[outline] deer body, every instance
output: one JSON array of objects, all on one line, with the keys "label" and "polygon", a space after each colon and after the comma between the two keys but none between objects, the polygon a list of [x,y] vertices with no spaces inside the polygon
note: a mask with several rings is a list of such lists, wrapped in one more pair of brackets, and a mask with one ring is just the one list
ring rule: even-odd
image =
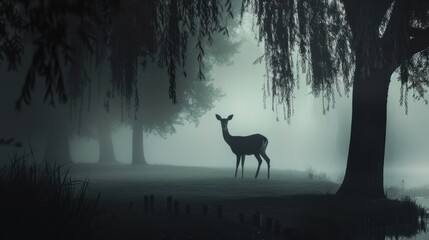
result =
[{"label": "deer body", "polygon": [[258,161],[258,167],[254,178],[257,178],[259,173],[260,167],[262,163],[261,156],[267,162],[268,170],[268,180],[270,176],[270,160],[266,154],[265,151],[268,144],[268,139],[260,134],[255,134],[247,136],[230,136],[227,125],[228,121],[232,119],[233,115],[230,115],[227,119],[223,119],[218,115],[216,113],[216,117],[221,123],[223,137],[225,141],[230,147],[232,151],[237,157],[235,176],[236,178],[238,167],[241,160],[242,172],[242,177],[243,179],[244,169],[245,155],[254,155]]}]

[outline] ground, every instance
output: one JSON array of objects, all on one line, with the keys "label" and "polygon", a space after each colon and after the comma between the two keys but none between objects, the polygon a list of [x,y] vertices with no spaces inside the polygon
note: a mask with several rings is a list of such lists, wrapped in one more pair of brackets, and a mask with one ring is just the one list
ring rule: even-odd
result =
[{"label": "ground", "polygon": [[[80,179],[87,178],[90,182],[88,197],[93,199],[101,192],[99,206],[101,210],[99,224],[94,238],[115,239],[172,239],[282,239],[286,235],[294,236],[298,239],[319,239],[318,236],[343,238],[350,229],[342,229],[342,223],[338,221],[362,204],[367,204],[358,201],[338,198],[333,195],[340,186],[325,177],[316,175],[310,176],[304,172],[280,170],[272,170],[271,179],[266,179],[266,173],[262,168],[258,179],[254,179],[252,170],[246,169],[244,178],[233,178],[234,169],[166,166],[158,165],[144,166],[75,164],[71,168],[71,176]],[[280,221],[282,234],[274,234],[274,230],[266,232],[266,218]],[[177,215],[167,213],[167,199],[170,195],[179,202],[179,211]],[[144,196],[154,195],[154,213],[144,211]],[[252,217],[257,212],[261,215],[262,227],[253,227]],[[191,205],[191,215],[185,215],[185,205]],[[208,216],[203,216],[202,209],[204,204],[208,206]],[[218,219],[217,208],[222,205],[222,219]],[[239,213],[244,215],[244,224],[239,224]],[[331,218],[338,215],[342,218]],[[369,213],[370,207],[365,207]]]}]

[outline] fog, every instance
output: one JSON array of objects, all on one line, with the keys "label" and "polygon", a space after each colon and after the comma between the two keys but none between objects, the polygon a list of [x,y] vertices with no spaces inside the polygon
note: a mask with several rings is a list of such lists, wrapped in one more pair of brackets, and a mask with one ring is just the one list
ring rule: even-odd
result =
[{"label": "fog", "polygon": [[[225,117],[234,113],[233,119],[229,123],[230,134],[243,136],[258,133],[262,134],[270,140],[266,152],[271,159],[273,169],[288,169],[304,171],[311,169],[319,173],[325,173],[334,181],[341,181],[346,165],[351,123],[351,97],[337,96],[335,107],[324,114],[321,100],[310,94],[310,90],[305,84],[305,80],[301,79],[300,88],[295,92],[294,105],[294,113],[289,123],[283,119],[282,111],[272,111],[271,96],[267,96],[265,109],[262,89],[265,78],[265,63],[253,64],[254,60],[263,55],[263,47],[258,46],[251,28],[251,24],[242,24],[237,31],[241,45],[238,53],[231,58],[231,63],[214,67],[211,73],[215,87],[221,88],[225,96],[215,103],[215,107],[199,119],[199,125],[188,124],[176,127],[176,133],[165,138],[151,134],[146,134],[144,139],[145,157],[150,164],[159,164],[231,168],[232,173],[235,165],[235,156],[223,139],[219,121],[215,117],[215,113]],[[399,105],[400,85],[394,74],[390,87],[388,103],[387,134],[385,161],[385,174],[386,184],[398,185],[403,178],[408,186],[427,185],[429,180],[424,177],[429,171],[427,136],[429,132],[427,125],[429,118],[429,107],[422,102],[409,99],[408,114],[405,113],[405,107]],[[131,160],[132,132],[130,128],[120,127],[113,134],[114,151],[118,161],[128,164]],[[75,162],[93,162],[98,156],[97,140],[75,139],[71,141],[72,157]],[[247,156],[245,168],[254,171],[257,161],[253,156]]]},{"label": "fog", "polygon": [[[250,20],[245,22],[236,29],[235,35],[236,41],[241,42],[237,53],[224,63],[213,66],[210,73],[214,86],[221,89],[224,96],[214,103],[214,107],[200,118],[198,125],[188,124],[176,126],[176,132],[163,138],[155,134],[145,134],[144,139],[145,157],[149,164],[156,164],[230,168],[232,173],[235,165],[235,156],[223,139],[219,121],[215,117],[215,113],[225,117],[234,113],[233,119],[229,123],[230,134],[243,136],[258,133],[262,134],[268,138],[267,154],[271,159],[272,168],[305,171],[311,169],[318,173],[326,173],[332,181],[341,182],[345,170],[350,133],[351,119],[351,98],[342,93],[342,97],[337,95],[335,107],[323,114],[322,99],[313,96],[309,87],[305,85],[304,74],[301,74],[300,88],[294,94],[294,112],[289,122],[284,120],[281,106],[271,105],[271,96],[267,96],[264,105],[263,86],[265,80],[265,63],[253,64],[256,59],[264,54],[263,44],[257,44]],[[385,175],[386,185],[399,185],[403,178],[407,186],[427,185],[429,180],[425,177],[429,171],[427,136],[429,132],[427,125],[429,118],[429,107],[422,101],[416,101],[409,97],[408,114],[405,113],[405,107],[399,105],[400,93],[400,84],[395,74],[390,85],[388,102],[387,135],[385,159]],[[71,157],[74,162],[96,162],[99,156],[98,143],[96,139],[84,137],[70,138]],[[130,163],[132,151],[132,128],[123,126],[114,128],[112,135],[115,156],[119,162]],[[2,86],[2,102],[11,106],[1,111],[4,119],[18,113],[11,113],[14,100],[19,96],[19,86],[10,87],[4,81]],[[43,154],[43,141],[35,135],[31,140],[33,147],[37,150],[35,156],[41,158]],[[248,155],[245,167],[246,171],[255,171],[257,164],[256,158]],[[24,72],[20,72],[13,77],[19,82],[23,82]],[[41,106],[37,102],[28,107],[30,111]],[[33,99],[43,99],[36,92]],[[25,118],[21,124],[27,124]],[[280,107],[277,113],[275,107]],[[18,127],[23,131],[24,127]]]}]

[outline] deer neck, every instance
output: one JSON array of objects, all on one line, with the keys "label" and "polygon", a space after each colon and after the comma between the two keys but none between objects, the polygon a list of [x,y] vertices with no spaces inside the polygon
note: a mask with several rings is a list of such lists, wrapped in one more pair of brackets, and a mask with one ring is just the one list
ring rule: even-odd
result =
[{"label": "deer neck", "polygon": [[224,140],[229,144],[231,140],[232,136],[230,134],[228,130],[228,128],[222,130]]}]

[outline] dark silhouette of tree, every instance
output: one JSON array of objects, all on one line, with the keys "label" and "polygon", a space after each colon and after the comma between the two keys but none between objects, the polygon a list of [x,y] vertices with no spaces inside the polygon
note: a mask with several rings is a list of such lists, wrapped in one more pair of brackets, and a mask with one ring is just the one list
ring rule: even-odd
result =
[{"label": "dark silhouette of tree", "polygon": [[[346,95],[352,88],[352,125],[346,173],[338,194],[371,198],[384,198],[383,173],[386,127],[386,110],[388,89],[392,73],[396,70],[400,71],[401,91],[402,95],[401,102],[406,104],[407,93],[412,90],[416,99],[423,99],[428,86],[429,50],[429,2],[424,0],[404,1],[400,0],[362,1],[327,1],[305,0],[293,1],[243,0],[243,9],[249,7],[254,12],[259,30],[259,40],[264,41],[266,53],[263,57],[268,64],[268,80],[266,90],[272,92],[273,104],[282,104],[285,108],[285,117],[289,118],[293,110],[292,104],[293,92],[297,84],[299,70],[294,70],[295,66],[307,71],[307,84],[311,86],[313,95],[323,97],[325,111],[335,104],[335,91],[340,92],[339,87],[342,80]],[[294,63],[294,48],[298,45],[299,61]]]},{"label": "dark silhouette of tree", "polygon": [[[182,124],[186,121],[198,124],[198,118],[214,105],[211,103],[221,95],[208,81],[211,62],[203,59],[203,56],[220,56],[220,54],[207,53],[207,47],[220,32],[227,34],[227,27],[220,27],[221,8],[220,1],[212,1],[207,9],[206,3],[195,1],[173,1],[168,2],[146,1],[134,1],[122,2],[120,14],[112,21],[111,42],[107,43],[110,47],[104,49],[110,53],[110,64],[113,80],[112,94],[120,97],[121,111],[125,105],[127,115],[135,116],[127,119],[127,123],[133,127],[132,164],[146,164],[143,146],[143,131],[154,133],[163,136],[174,133],[176,124]],[[162,89],[168,89],[168,97],[176,104],[172,107]],[[134,114],[129,114],[131,105],[134,106]],[[230,1],[225,1],[226,6],[231,10]],[[199,83],[194,79],[207,80]],[[204,14],[210,14],[206,18],[201,19]],[[175,85],[180,85],[178,91]],[[124,119],[123,112],[120,120]],[[151,63],[156,59],[156,64]]]},{"label": "dark silhouette of tree", "polygon": [[[19,109],[23,101],[29,105],[31,101],[31,92],[36,82],[37,76],[41,76],[45,79],[46,90],[44,99],[54,105],[56,95],[62,103],[68,99],[62,66],[73,61],[72,55],[74,50],[70,43],[68,35],[71,23],[70,18],[77,20],[77,34],[87,48],[98,56],[106,56],[99,53],[101,43],[105,43],[112,48],[114,68],[112,83],[114,90],[119,92],[125,98],[127,103],[134,97],[136,65],[131,62],[120,62],[120,60],[130,61],[137,56],[153,56],[156,52],[157,60],[160,65],[166,66],[169,76],[169,97],[175,104],[176,100],[176,70],[186,63],[187,40],[189,36],[197,36],[198,42],[196,47],[199,51],[198,58],[200,70],[199,79],[205,78],[202,71],[203,65],[202,60],[205,53],[203,44],[205,40],[212,41],[213,33],[222,32],[229,33],[224,23],[227,18],[232,17],[231,6],[231,0],[213,0],[203,1],[199,0],[141,1],[99,0],[91,1],[49,0],[19,1],[5,0],[0,3],[0,63],[6,62],[10,70],[15,70],[20,66],[25,43],[26,35],[34,47],[32,62],[28,69],[24,84],[16,105]],[[122,31],[133,30],[135,34],[131,36],[124,42],[124,37],[119,37]],[[124,44],[132,45],[139,51],[133,52],[120,51]],[[98,30],[101,26],[102,32]]]},{"label": "dark silhouette of tree", "polygon": [[[401,104],[406,105],[410,90],[416,99],[423,99],[428,85],[429,31],[429,2],[425,0],[335,1],[295,0],[242,0],[242,14],[247,7],[253,11],[256,23],[259,27],[259,40],[264,42],[266,54],[260,58],[265,60],[268,65],[266,91],[271,94],[273,103],[283,105],[285,118],[289,119],[293,111],[293,93],[297,85],[298,73],[302,70],[307,72],[307,82],[315,96],[322,96],[325,111],[335,104],[335,94],[342,83],[347,96],[353,88],[352,126],[346,174],[338,194],[375,198],[384,198],[383,183],[383,172],[386,129],[386,109],[388,89],[391,75],[396,70],[400,72],[401,90]],[[34,48],[33,58],[17,106],[23,101],[27,103],[31,102],[31,90],[34,86],[37,76],[42,76],[46,83],[45,99],[53,103],[55,92],[63,102],[66,98],[61,62],[70,62],[72,49],[67,38],[68,18],[75,17],[78,21],[78,33],[87,49],[92,51],[98,56],[103,56],[96,46],[112,48],[113,68],[112,89],[125,99],[127,107],[138,99],[138,93],[134,89],[139,58],[152,57],[167,70],[169,82],[168,95],[173,102],[177,102],[176,81],[178,71],[186,62],[188,37],[193,36],[197,38],[198,79],[204,79],[203,68],[205,51],[203,41],[212,42],[214,32],[229,33],[224,20],[232,16],[232,0],[209,0],[129,1],[107,0],[85,1],[23,1],[4,0],[0,4],[0,63],[6,62],[12,71],[20,65],[25,36],[29,36]],[[129,38],[131,49],[123,49],[124,39],[116,38],[125,29],[135,31],[136,35]],[[113,19],[128,9],[132,10],[133,14]],[[296,45],[299,58],[294,58]],[[100,25],[104,31],[95,31]],[[138,49],[137,53],[127,50]],[[123,25],[132,21],[136,23]]]},{"label": "dark silhouette of tree", "polygon": [[[141,80],[139,80],[139,89],[141,90],[139,108],[134,118],[125,120],[132,125],[133,131],[132,164],[147,164],[144,154],[143,143],[143,132],[154,134],[164,137],[174,133],[177,125],[182,125],[188,122],[197,125],[200,117],[214,107],[214,102],[219,99],[222,95],[219,89],[214,88],[210,72],[216,60],[208,60],[204,61],[205,66],[203,73],[206,78],[203,82],[196,79],[199,71],[197,59],[191,57],[185,70],[188,74],[187,78],[181,74],[177,79],[177,88],[176,92],[177,104],[172,104],[164,93],[166,88],[168,88],[168,81],[159,81],[164,79],[167,80],[168,76],[164,69],[154,66],[148,65],[145,71],[141,73]],[[198,54],[191,50],[187,54]]]},{"label": "dark silhouette of tree", "polygon": [[7,62],[9,70],[15,70],[20,66],[26,42],[30,43],[34,47],[31,64],[28,68],[21,94],[15,105],[19,109],[23,101],[28,105],[31,101],[31,92],[34,88],[38,76],[41,76],[45,81],[46,90],[44,96],[44,100],[54,104],[55,94],[58,96],[60,102],[65,102],[67,98],[62,64],[72,60],[70,55],[73,51],[68,41],[67,35],[68,25],[68,18],[73,17],[79,19],[78,32],[80,37],[89,48],[93,38],[89,29],[90,23],[101,23],[109,20],[113,10],[117,8],[117,0],[73,1],[37,0],[33,1],[19,0],[6,0],[0,2],[0,63]]}]

